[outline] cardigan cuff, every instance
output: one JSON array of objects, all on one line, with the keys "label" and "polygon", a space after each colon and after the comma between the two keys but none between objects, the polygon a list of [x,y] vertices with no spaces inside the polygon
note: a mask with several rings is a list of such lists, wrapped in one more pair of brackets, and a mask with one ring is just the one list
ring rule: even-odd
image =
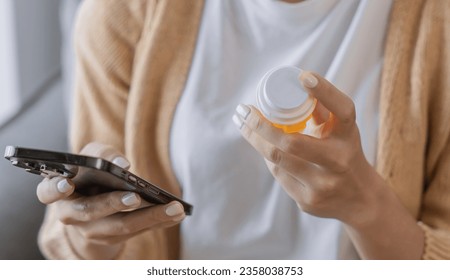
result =
[{"label": "cardigan cuff", "polygon": [[425,236],[425,241],[424,250],[422,258],[427,260],[440,259],[450,259],[450,251],[447,249],[450,248],[450,236],[447,231],[437,230],[439,229],[434,229],[427,225],[419,221],[418,225],[424,230]]}]

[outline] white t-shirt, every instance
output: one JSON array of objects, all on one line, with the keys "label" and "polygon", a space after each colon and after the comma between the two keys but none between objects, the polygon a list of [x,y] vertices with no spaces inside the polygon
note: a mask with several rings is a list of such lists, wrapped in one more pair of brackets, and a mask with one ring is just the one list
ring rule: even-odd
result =
[{"label": "white t-shirt", "polygon": [[323,75],[354,100],[357,112],[357,122],[361,131],[363,149],[369,161],[374,164],[378,123],[378,92],[383,53],[384,37],[392,0],[377,1],[363,0],[311,0],[293,4],[270,0],[207,0],[205,6],[194,56],[187,83],[175,113],[170,142],[170,155],[176,175],[182,187],[184,198],[194,205],[194,214],[183,221],[181,228],[183,259],[337,259],[342,225],[338,220],[315,217],[301,211],[275,180],[268,170],[262,157],[244,140],[231,120],[238,103],[255,104],[255,93],[259,80],[269,69],[283,65],[292,65],[307,70],[313,70]]}]

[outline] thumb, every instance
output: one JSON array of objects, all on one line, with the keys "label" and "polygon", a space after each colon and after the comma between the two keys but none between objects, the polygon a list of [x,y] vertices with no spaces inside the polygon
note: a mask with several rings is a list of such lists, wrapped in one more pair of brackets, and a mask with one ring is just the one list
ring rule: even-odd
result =
[{"label": "thumb", "polygon": [[129,161],[125,157],[119,150],[112,146],[96,142],[91,142],[82,149],[80,153],[84,155],[101,158],[110,161],[115,164],[125,169],[129,169],[130,165]]}]

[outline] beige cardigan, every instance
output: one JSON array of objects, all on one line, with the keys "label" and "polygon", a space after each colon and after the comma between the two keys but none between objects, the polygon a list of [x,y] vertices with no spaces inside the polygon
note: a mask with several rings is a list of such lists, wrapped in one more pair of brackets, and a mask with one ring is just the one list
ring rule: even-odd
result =
[{"label": "beige cardigan", "polygon": [[[71,134],[73,151],[79,151],[87,142],[96,141],[110,144],[124,152],[132,164],[133,171],[180,196],[180,188],[171,168],[168,145],[171,124],[175,108],[185,83],[192,58],[204,1],[98,0],[85,0],[80,11],[76,28],[77,67],[75,113]],[[380,107],[381,113],[377,162],[377,170],[387,181],[409,211],[419,221],[426,233],[426,244],[423,258],[450,259],[450,16],[450,0],[395,0],[391,16],[385,51],[385,59],[382,81]],[[179,254],[179,227],[168,230],[158,230],[145,232],[127,241],[120,259],[177,258]],[[74,259],[78,257],[65,235],[64,226],[57,220],[55,211],[50,204],[39,237],[40,248],[47,258],[58,259]]]}]

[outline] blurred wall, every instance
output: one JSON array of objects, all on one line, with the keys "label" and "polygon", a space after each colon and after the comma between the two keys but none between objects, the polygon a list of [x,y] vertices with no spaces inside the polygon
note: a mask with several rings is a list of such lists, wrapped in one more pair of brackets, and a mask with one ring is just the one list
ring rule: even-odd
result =
[{"label": "blurred wall", "polygon": [[[13,118],[0,118],[0,154],[4,151],[6,145],[14,145],[63,151],[67,150],[67,116],[65,106],[66,97],[61,73],[62,55],[72,53],[62,49],[62,42],[69,34],[76,6],[68,6],[73,0],[0,0],[0,109],[13,108],[6,114],[10,115],[18,110]],[[0,159],[0,260],[9,259],[43,259],[37,245],[36,238],[46,207],[39,202],[36,196],[36,187],[42,178],[15,167],[4,159]],[[70,69],[63,71],[70,73]],[[17,106],[12,106],[16,102]]]},{"label": "blurred wall", "polygon": [[57,73],[60,68],[60,52],[61,40],[59,20],[59,0],[14,0],[15,18],[17,37],[18,63],[18,67],[20,79],[20,92],[23,99],[28,97],[40,87],[46,81]]},{"label": "blurred wall", "polygon": [[20,104],[20,97],[18,94],[18,78],[16,41],[15,37],[16,31],[14,20],[13,8],[14,8],[12,0],[1,0],[0,3],[0,77],[0,123],[18,109]]},{"label": "blurred wall", "polygon": [[[6,114],[11,114],[30,99],[38,91],[60,73],[60,55],[61,37],[59,19],[60,0],[0,0],[0,41],[3,46],[0,51],[1,63],[0,81],[5,82],[0,84],[2,93],[0,102],[4,111],[3,116],[0,117],[0,124],[5,120]],[[5,108],[9,108],[7,113]]]}]

